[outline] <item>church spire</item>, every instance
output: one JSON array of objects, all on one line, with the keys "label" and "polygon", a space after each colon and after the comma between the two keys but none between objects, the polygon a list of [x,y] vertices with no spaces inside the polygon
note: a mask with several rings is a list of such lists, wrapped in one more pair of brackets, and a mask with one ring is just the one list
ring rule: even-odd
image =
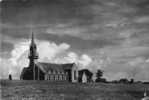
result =
[{"label": "church spire", "polygon": [[32,31],[32,35],[31,44],[34,44],[34,33]]},{"label": "church spire", "polygon": [[34,49],[36,49],[36,45],[34,39],[34,33],[32,32],[31,42],[30,47],[34,47]]},{"label": "church spire", "polygon": [[38,55],[36,45],[34,39],[34,33],[32,33],[31,42],[29,52],[29,57],[28,55],[29,61],[29,68],[31,68],[33,73],[33,75],[32,79],[35,80],[36,79],[35,68],[35,60],[38,59]]},{"label": "church spire", "polygon": [[38,57],[36,45],[34,39],[34,33],[32,33],[31,41],[29,54],[29,58],[30,60],[37,59],[38,59]]}]

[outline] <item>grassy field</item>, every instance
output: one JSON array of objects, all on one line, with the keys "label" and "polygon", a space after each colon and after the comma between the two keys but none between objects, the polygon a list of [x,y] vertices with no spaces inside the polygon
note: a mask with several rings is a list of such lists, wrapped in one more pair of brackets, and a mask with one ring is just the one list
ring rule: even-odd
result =
[{"label": "grassy field", "polygon": [[[76,83],[57,82],[39,81],[20,81],[15,80],[11,81],[6,80],[2,80],[0,81],[1,87],[1,96],[0,100],[2,99],[3,100],[141,100],[142,96],[143,98],[143,94],[144,88],[145,88],[149,89],[149,85],[141,84],[114,84],[94,83],[90,83],[86,84]],[[148,92],[149,94],[149,91],[147,91]]]}]

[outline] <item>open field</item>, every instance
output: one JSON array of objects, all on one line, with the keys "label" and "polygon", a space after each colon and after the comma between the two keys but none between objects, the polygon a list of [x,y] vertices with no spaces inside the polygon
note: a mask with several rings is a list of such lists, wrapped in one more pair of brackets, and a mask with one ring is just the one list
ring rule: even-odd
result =
[{"label": "open field", "polygon": [[[141,100],[141,99],[143,96],[144,87],[149,89],[149,85],[141,84],[115,84],[93,83],[83,84],[79,83],[73,84],[75,83],[57,82],[39,81],[15,81],[1,80],[1,94],[2,100]],[[149,91],[147,91],[148,92],[149,94]]]}]

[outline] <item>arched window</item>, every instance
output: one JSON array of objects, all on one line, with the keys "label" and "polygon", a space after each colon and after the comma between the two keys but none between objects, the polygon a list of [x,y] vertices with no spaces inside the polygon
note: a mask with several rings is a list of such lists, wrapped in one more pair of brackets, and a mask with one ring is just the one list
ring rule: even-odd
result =
[{"label": "arched window", "polygon": [[53,80],[55,80],[55,75],[53,75]]},{"label": "arched window", "polygon": [[46,74],[45,76],[45,80],[48,80],[48,75]]},{"label": "arched window", "polygon": [[53,80],[53,75],[50,75],[50,80]]},{"label": "arched window", "polygon": [[50,80],[50,75],[48,75],[48,80]]},{"label": "arched window", "polygon": [[55,80],[58,80],[58,75],[55,75]]},{"label": "arched window", "polygon": [[49,69],[48,74],[51,74],[51,70],[50,71]]},{"label": "arched window", "polygon": [[66,75],[63,75],[63,80],[66,80]]},{"label": "arched window", "polygon": [[76,80],[76,69],[74,72],[74,80]]},{"label": "arched window", "polygon": [[62,71],[61,74],[64,74],[64,71]]},{"label": "arched window", "polygon": [[62,80],[62,75],[59,75],[59,80]]},{"label": "arched window", "polygon": [[50,72],[51,70],[51,74],[53,74],[53,70],[51,68]]},{"label": "arched window", "polygon": [[57,70],[57,74],[60,74],[62,72],[58,71]]},{"label": "arched window", "polygon": [[56,72],[57,71],[53,70],[53,74],[56,74]]}]

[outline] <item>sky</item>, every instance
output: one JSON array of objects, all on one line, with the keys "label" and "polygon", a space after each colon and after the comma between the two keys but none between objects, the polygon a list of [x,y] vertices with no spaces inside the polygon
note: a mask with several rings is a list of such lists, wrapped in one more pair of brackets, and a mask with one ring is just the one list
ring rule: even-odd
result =
[{"label": "sky", "polygon": [[0,54],[0,68],[1,78],[8,78],[8,74],[12,74],[14,78],[18,79],[21,72],[22,68],[28,66],[28,51],[31,37],[31,33],[34,32],[35,36],[35,40],[37,45],[39,57],[38,62],[65,63],[70,63],[74,62],[78,65],[79,69],[87,68],[88,69],[95,73],[98,68],[104,71],[104,77],[109,80],[117,80],[121,78],[133,78],[137,81],[149,81],[149,0],[0,0],[1,4],[0,7],[1,11],[0,30],[0,41],[1,45]]}]

